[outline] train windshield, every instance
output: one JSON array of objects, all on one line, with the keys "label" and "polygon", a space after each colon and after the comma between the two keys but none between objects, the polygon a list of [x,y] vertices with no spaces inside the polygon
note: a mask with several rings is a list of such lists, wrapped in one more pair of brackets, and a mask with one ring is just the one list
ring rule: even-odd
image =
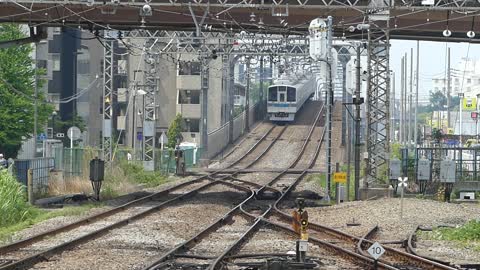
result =
[{"label": "train windshield", "polygon": [[274,102],[278,100],[277,93],[278,92],[277,87],[270,87],[269,90],[268,97],[268,101]]},{"label": "train windshield", "polygon": [[296,100],[296,89],[292,87],[287,87],[287,102],[295,102]]}]

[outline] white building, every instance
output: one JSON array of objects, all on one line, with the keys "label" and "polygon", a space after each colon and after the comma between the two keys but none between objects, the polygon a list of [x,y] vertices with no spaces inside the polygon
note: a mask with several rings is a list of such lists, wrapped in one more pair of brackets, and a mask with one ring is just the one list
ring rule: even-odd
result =
[{"label": "white building", "polygon": [[[464,93],[464,97],[474,97],[478,94],[480,94],[480,60],[471,59],[467,58],[463,58],[455,67],[450,69],[450,76],[451,96],[456,96],[460,93]],[[441,91],[446,93],[448,84],[447,75],[446,73],[434,77],[432,80],[433,84],[433,91]]]}]

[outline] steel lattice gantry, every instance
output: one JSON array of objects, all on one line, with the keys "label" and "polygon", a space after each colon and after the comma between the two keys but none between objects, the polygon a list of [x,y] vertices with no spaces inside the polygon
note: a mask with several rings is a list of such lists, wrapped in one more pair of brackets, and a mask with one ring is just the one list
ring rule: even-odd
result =
[{"label": "steel lattice gantry", "polygon": [[144,60],[144,89],[145,91],[143,109],[144,107],[143,118],[143,164],[146,171],[154,171],[155,145],[155,139],[156,129],[155,125],[156,115],[156,105],[157,83],[158,78],[157,71],[158,73],[157,64],[157,55],[152,55],[147,50]]},{"label": "steel lattice gantry", "polygon": [[104,48],[103,71],[103,100],[102,98],[103,106],[102,140],[102,149],[103,159],[108,162],[112,160],[112,120],[113,110],[112,106],[113,100],[113,67],[114,45],[115,39],[106,39],[104,42]]},{"label": "steel lattice gantry", "polygon": [[[367,162],[367,183],[381,182],[382,176],[379,172],[388,173],[389,157],[389,95],[390,83],[389,60],[389,49],[390,45],[388,21],[386,21],[387,27],[376,27],[370,30],[368,34],[368,71],[367,94],[367,136],[366,140],[368,157]],[[376,22],[371,22],[374,26]]]}]

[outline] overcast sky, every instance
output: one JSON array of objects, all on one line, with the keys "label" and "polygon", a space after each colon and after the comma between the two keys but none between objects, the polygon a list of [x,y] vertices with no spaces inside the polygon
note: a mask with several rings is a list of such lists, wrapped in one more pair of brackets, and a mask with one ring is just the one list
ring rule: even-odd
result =
[{"label": "overcast sky", "polygon": [[[467,56],[468,43],[453,43],[420,41],[420,62],[419,99],[424,99],[428,97],[428,93],[432,88],[431,78],[439,74],[444,74],[446,69],[446,46],[451,47],[451,68],[458,68],[458,63]],[[414,50],[414,69],[415,71],[416,59],[416,53],[417,41],[391,40],[390,63],[391,69],[395,72],[396,96],[399,97],[400,93],[400,83],[401,61],[402,56],[407,52],[408,63],[408,67],[410,70],[410,51],[412,47]],[[471,44],[468,54],[468,58],[480,60],[480,45]]]}]

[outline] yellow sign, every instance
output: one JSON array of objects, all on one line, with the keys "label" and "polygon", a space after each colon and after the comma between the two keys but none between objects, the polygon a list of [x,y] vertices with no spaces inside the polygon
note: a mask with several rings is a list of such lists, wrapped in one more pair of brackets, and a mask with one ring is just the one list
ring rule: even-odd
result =
[{"label": "yellow sign", "polygon": [[335,172],[334,175],[334,182],[339,183],[346,183],[347,181],[347,174],[344,172]]},{"label": "yellow sign", "polygon": [[467,111],[475,111],[477,107],[477,99],[473,97],[467,97],[463,98],[463,109]]}]

